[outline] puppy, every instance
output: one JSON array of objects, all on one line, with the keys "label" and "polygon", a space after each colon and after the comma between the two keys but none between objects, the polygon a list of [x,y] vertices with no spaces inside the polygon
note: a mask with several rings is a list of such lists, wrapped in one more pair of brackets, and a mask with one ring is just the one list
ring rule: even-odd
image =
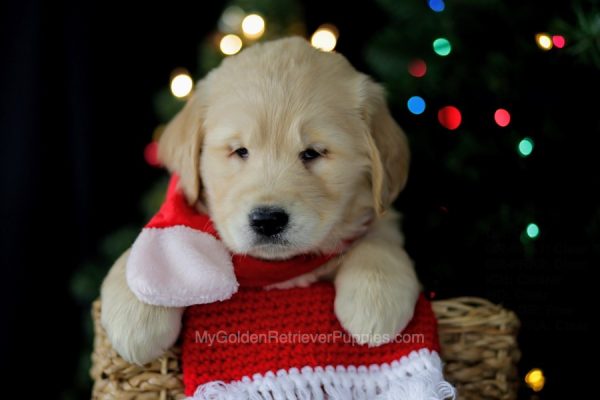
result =
[{"label": "puppy", "polygon": [[[335,312],[342,326],[362,343],[380,345],[384,336],[393,336],[404,328],[411,319],[420,288],[411,260],[403,248],[403,238],[398,227],[398,216],[389,206],[406,184],[409,161],[409,152],[405,135],[392,118],[385,101],[382,87],[354,69],[341,54],[320,52],[301,38],[289,38],[252,46],[235,56],[230,57],[198,83],[194,94],[167,127],[159,142],[159,158],[170,171],[179,175],[181,188],[190,204],[210,215],[223,242],[232,253],[241,253],[268,260],[285,259],[311,252],[332,253],[351,243],[341,255],[316,271],[280,286],[306,285],[318,279],[333,279],[336,290]],[[102,323],[115,349],[127,361],[143,364],[157,358],[176,341],[181,327],[182,309],[147,305],[139,301],[127,287],[125,274],[128,251],[115,263],[102,285]],[[250,222],[256,212],[273,214],[277,235],[257,229]]]}]

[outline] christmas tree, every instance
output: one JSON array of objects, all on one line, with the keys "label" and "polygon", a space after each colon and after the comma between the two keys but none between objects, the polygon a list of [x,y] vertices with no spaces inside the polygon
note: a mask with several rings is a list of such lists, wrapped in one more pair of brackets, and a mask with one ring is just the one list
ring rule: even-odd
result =
[{"label": "christmas tree", "polygon": [[[555,378],[548,386],[549,395],[586,389],[581,385],[568,389],[568,381],[582,378],[585,371],[562,373],[559,362],[546,352],[551,343],[560,343],[564,335],[584,337],[586,308],[566,306],[564,298],[587,291],[580,277],[591,254],[597,254],[599,202],[586,195],[598,190],[598,181],[588,175],[599,167],[596,158],[588,149],[598,141],[584,132],[598,132],[600,127],[593,102],[578,98],[584,87],[598,87],[600,15],[595,1],[562,4],[471,0],[455,1],[408,1],[378,0],[390,20],[372,40],[364,56],[375,75],[385,83],[396,115],[409,135],[413,159],[408,187],[398,200],[398,208],[405,212],[404,228],[409,252],[414,258],[421,278],[428,288],[441,297],[479,295],[513,308],[524,322],[519,342],[523,353],[521,373],[525,380],[522,395],[544,388],[544,373]],[[541,367],[545,372],[526,374],[533,367]],[[577,357],[576,353],[564,356],[571,364]]]},{"label": "christmas tree", "polygon": [[[600,62],[600,14],[594,1],[560,5],[559,10],[533,3],[471,0],[451,1],[435,0],[377,1],[387,17],[363,53],[371,74],[386,86],[391,109],[410,139],[412,154],[411,179],[396,205],[404,214],[403,227],[408,248],[427,291],[433,296],[479,295],[510,306],[526,321],[521,345],[524,350],[522,376],[532,367],[542,367],[550,375],[559,373],[546,365],[551,361],[537,337],[547,331],[542,306],[560,291],[558,283],[550,283],[542,294],[522,282],[537,279],[554,267],[553,280],[564,277],[563,265],[553,261],[554,256],[566,258],[573,252],[599,253],[593,242],[600,232],[600,204],[582,196],[579,184],[598,190],[598,182],[565,171],[589,171],[596,166],[589,148],[581,148],[586,132],[598,133],[600,126],[593,103],[578,98],[579,84],[597,85]],[[199,47],[197,70],[193,74],[183,68],[173,71],[169,85],[155,96],[155,112],[161,123],[148,138],[149,144],[143,151],[149,165],[157,167],[156,144],[164,125],[182,106],[193,90],[194,81],[201,78],[224,58],[256,42],[289,35],[307,36],[298,4],[293,1],[239,0],[225,6],[214,32]],[[73,293],[85,307],[98,296],[99,285],[114,260],[130,245],[145,221],[154,213],[164,196],[167,174],[144,195],[139,225],[124,227],[104,240],[94,261],[82,267],[73,280]],[[345,35],[332,25],[324,25],[308,37],[315,46],[330,52]],[[579,203],[552,204],[560,180],[561,190],[579,198]],[[81,382],[86,382],[89,348],[82,352]],[[584,229],[560,217],[567,211],[586,223]],[[568,158],[569,166],[560,164],[563,151],[580,155]],[[570,229],[569,241],[561,236]],[[91,338],[91,324],[87,323],[87,334]],[[580,118],[575,124],[572,115]]]}]

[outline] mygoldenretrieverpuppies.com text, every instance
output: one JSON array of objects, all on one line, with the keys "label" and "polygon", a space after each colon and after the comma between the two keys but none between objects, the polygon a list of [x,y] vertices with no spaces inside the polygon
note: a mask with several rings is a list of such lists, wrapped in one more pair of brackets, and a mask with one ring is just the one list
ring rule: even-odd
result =
[{"label": "mygoldenretrieverpuppies.com text", "polygon": [[371,343],[375,342],[380,343],[406,343],[417,344],[425,342],[425,335],[416,333],[391,335],[364,334],[352,335],[340,330],[326,333],[284,332],[273,330],[258,333],[247,331],[233,331],[233,332],[222,330],[215,332],[201,331],[195,330],[195,343],[211,346],[218,344],[262,344],[266,343],[281,344],[321,344],[340,343],[356,345],[367,342]]}]

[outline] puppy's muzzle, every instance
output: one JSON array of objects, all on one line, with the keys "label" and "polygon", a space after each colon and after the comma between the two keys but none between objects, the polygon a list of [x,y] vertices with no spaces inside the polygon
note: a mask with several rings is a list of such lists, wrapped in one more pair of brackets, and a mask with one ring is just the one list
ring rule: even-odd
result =
[{"label": "puppy's muzzle", "polygon": [[289,216],[282,208],[274,207],[258,207],[251,211],[249,215],[249,222],[250,226],[255,233],[264,237],[272,237],[284,231],[289,221]]}]

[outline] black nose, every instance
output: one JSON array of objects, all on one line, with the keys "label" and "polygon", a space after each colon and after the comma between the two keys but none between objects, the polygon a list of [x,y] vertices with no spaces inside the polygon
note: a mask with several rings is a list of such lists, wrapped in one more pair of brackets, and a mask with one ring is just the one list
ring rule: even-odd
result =
[{"label": "black nose", "polygon": [[249,215],[250,225],[255,232],[261,235],[269,237],[277,234],[283,231],[287,225],[289,220],[289,216],[283,209],[274,207],[260,207],[251,211]]}]

